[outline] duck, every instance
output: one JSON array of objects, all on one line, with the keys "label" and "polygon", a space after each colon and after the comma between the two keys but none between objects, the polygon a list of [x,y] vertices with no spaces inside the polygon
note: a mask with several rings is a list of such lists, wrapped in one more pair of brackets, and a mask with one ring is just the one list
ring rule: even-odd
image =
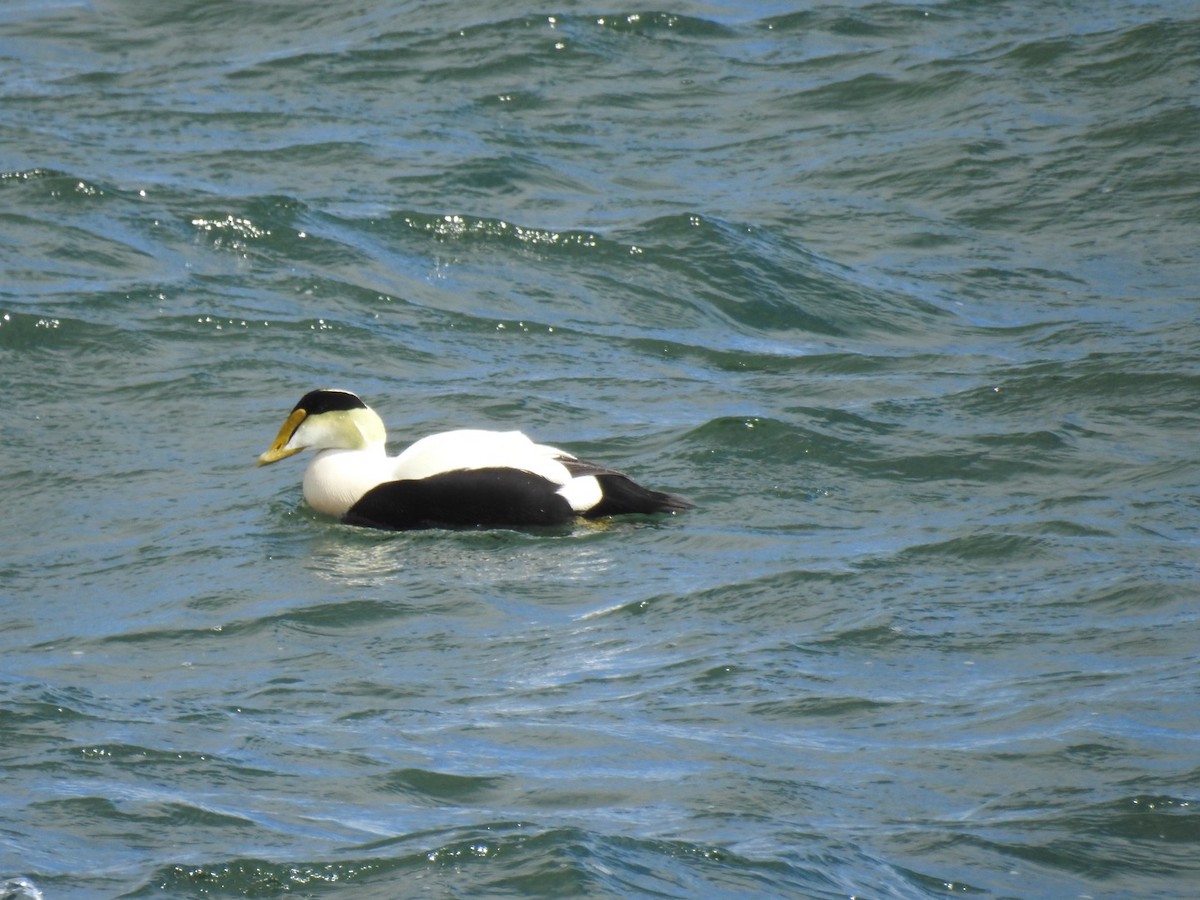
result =
[{"label": "duck", "polygon": [[288,414],[270,447],[257,458],[258,467],[272,464],[308,449],[316,451],[303,476],[303,497],[311,509],[350,525],[395,531],[442,527],[511,528],[563,525],[624,515],[673,515],[693,507],[681,497],[643,487],[621,472],[583,460],[559,448],[537,443],[521,432],[460,429],[424,436],[395,457],[387,455],[384,421],[357,394],[343,389],[323,388],[307,392]]}]

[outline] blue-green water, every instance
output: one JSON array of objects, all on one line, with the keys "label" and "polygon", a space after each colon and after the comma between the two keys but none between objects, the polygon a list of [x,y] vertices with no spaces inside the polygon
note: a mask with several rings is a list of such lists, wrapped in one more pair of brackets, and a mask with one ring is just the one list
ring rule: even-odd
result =
[{"label": "blue-green water", "polygon": [[[0,878],[18,896],[695,897],[1190,897],[1200,874],[1200,180],[1200,17],[1194,3],[679,4],[660,10],[585,5],[54,0],[0,9],[0,428],[5,506],[0,523]],[[390,424],[393,446],[450,426],[518,428],[694,500],[696,511],[665,521],[559,532],[372,533],[317,519],[300,500],[301,460],[252,466],[302,392],[329,384],[359,391]]]}]

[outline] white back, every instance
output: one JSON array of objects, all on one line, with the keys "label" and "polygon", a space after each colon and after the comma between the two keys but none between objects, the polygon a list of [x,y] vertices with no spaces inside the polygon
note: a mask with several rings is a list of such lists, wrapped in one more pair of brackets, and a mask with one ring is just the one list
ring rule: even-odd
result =
[{"label": "white back", "polygon": [[568,483],[572,476],[557,458],[573,458],[570,454],[553,447],[537,444],[519,431],[503,432],[463,429],[431,435],[414,443],[393,460],[392,479],[418,479],[455,470],[501,467],[518,469],[539,475],[559,485]]}]

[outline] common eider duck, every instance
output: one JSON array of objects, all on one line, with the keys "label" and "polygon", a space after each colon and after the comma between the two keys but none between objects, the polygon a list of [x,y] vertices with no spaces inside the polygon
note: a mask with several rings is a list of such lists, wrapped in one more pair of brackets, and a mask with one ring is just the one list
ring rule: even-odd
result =
[{"label": "common eider duck", "polygon": [[380,417],[355,394],[345,390],[319,389],[305,394],[287,417],[271,446],[258,457],[258,466],[270,464],[310,448],[317,452],[303,476],[303,497],[313,509],[349,524],[391,530],[403,530],[433,527],[516,527],[562,525],[578,520],[629,514],[677,513],[692,506],[680,497],[642,487],[622,473],[584,461],[560,449],[535,443],[519,431],[456,430],[423,437],[394,458],[386,455],[386,429]]}]

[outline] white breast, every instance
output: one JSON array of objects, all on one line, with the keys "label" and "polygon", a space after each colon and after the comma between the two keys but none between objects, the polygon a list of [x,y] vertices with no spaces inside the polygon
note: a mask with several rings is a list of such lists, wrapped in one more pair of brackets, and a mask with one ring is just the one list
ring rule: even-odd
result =
[{"label": "white breast", "polygon": [[347,450],[329,449],[318,452],[306,470],[303,481],[303,493],[308,504],[320,513],[341,518],[368,490],[391,479],[391,460],[387,458],[382,447],[367,450]]}]

